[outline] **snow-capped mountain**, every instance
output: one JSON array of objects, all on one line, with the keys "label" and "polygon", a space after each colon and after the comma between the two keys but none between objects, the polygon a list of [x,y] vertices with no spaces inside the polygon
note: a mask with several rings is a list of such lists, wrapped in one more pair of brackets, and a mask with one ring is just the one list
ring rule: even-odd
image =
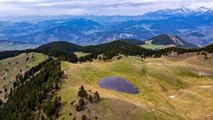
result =
[{"label": "snow-capped mountain", "polygon": [[170,9],[166,9],[150,12],[149,12],[143,15],[143,16],[147,18],[158,19],[173,17],[180,17],[195,16],[202,15],[206,13],[213,13],[213,10],[209,8],[201,7],[197,9],[191,9],[184,7],[180,7],[182,8]]},{"label": "snow-capped mountain", "polygon": [[203,7],[196,9],[191,9],[183,7],[181,8],[160,10],[152,12],[146,13],[145,15],[133,16],[83,16],[74,18],[58,19],[52,19],[48,20],[40,21],[36,23],[22,22],[9,22],[11,21],[3,22],[0,21],[0,39],[12,40],[17,42],[38,43],[47,43],[53,41],[63,40],[83,45],[103,43],[119,39],[133,39],[146,40],[151,38],[157,35],[164,34],[174,34],[179,36],[185,40],[190,43],[196,44],[200,46],[204,46],[213,43],[213,10],[208,8]]},{"label": "snow-capped mountain", "polygon": [[206,12],[213,11],[213,9],[208,8],[204,7],[200,7],[200,8],[194,10],[194,11],[202,13]]}]

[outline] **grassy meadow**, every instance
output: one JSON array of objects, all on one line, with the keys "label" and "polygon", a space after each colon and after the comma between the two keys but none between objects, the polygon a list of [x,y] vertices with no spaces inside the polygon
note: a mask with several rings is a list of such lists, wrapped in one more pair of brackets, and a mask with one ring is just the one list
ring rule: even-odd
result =
[{"label": "grassy meadow", "polygon": [[[62,105],[60,109],[60,115],[58,119],[69,120],[76,116],[79,120],[84,113],[93,120],[95,116],[102,120],[156,120],[160,119],[165,120],[177,120],[181,119],[192,120],[207,118],[212,115],[213,93],[213,59],[212,55],[209,55],[210,59],[205,60],[203,56],[191,54],[184,55],[171,57],[151,58],[143,59],[136,57],[124,57],[120,60],[114,59],[106,62],[102,61],[95,61],[91,62],[74,64],[67,62],[62,62],[62,68],[65,73],[61,87],[56,94],[62,97]],[[139,91],[139,94],[128,94],[102,88],[97,85],[99,79],[110,76],[118,76],[127,79],[137,87]],[[100,94],[102,100],[98,103],[93,105],[89,105],[83,112],[76,112],[74,108],[69,104],[74,100],[76,100],[78,90],[81,85],[84,85],[85,89],[90,90],[93,92],[98,91]]]},{"label": "grassy meadow", "polygon": [[90,54],[91,53],[78,52],[74,52],[75,55],[79,58]]},{"label": "grassy meadow", "polygon": [[155,50],[158,49],[162,49],[170,47],[175,47],[171,45],[155,45],[151,43],[153,41],[149,40],[151,41],[146,41],[146,44],[140,46],[147,49],[151,49]]}]

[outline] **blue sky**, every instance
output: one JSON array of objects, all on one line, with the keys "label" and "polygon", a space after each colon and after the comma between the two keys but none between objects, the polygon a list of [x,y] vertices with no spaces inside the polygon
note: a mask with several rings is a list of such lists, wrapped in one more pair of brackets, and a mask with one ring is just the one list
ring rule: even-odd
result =
[{"label": "blue sky", "polygon": [[195,9],[196,8],[202,7],[213,8],[213,0],[0,0],[0,15],[1,17],[10,16],[18,16],[39,15],[59,15],[63,14],[78,15],[140,15],[150,11],[153,11],[161,9],[170,8],[178,8],[183,6],[189,8]]}]

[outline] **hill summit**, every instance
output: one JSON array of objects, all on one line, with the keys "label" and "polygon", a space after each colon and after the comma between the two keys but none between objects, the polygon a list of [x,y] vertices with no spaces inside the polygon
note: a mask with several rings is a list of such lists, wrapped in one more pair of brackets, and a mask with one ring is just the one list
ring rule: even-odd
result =
[{"label": "hill summit", "polygon": [[152,40],[152,44],[159,45],[172,45],[177,47],[186,48],[197,48],[198,46],[187,42],[178,36],[177,35],[167,34],[164,34],[156,36],[151,39]]}]

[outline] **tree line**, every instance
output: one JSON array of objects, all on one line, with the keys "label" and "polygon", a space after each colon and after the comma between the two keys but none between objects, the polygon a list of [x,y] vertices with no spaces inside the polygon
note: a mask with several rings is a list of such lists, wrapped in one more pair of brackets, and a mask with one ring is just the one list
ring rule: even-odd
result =
[{"label": "tree line", "polygon": [[[160,57],[163,55],[167,55],[171,53],[172,52],[177,52],[178,54],[182,54],[190,52],[198,52],[205,51],[211,53],[213,53],[213,44],[210,45],[202,48],[198,48],[190,49],[173,47],[157,50],[146,49],[136,45],[130,44],[126,42],[118,40],[110,43],[101,44],[99,45],[83,46],[79,46],[66,42],[56,42],[47,44],[40,47],[36,49],[27,50],[19,51],[10,51],[0,52],[0,59],[9,58],[7,57],[12,57],[25,52],[25,53],[36,52],[45,54],[59,59],[60,60],[72,62],[74,63],[79,62],[92,61],[93,59],[97,59],[100,54],[102,54],[105,60],[110,59],[119,54],[123,54],[127,56],[129,55],[134,56],[139,56],[143,58],[150,57]],[[72,52],[76,52],[77,51],[82,51],[80,52],[91,53],[87,55],[77,58],[77,56]]]},{"label": "tree line", "polygon": [[[61,70],[60,61],[58,60],[54,60],[53,58],[49,58],[49,59],[35,67],[30,69],[30,70],[23,75],[19,75],[16,77],[16,81],[11,89],[7,102],[1,105],[0,110],[0,120],[32,120],[36,117],[34,113],[38,105],[42,104],[42,101],[47,98],[48,93],[52,90],[58,88],[58,85],[63,74],[63,71]],[[46,104],[44,107],[46,115],[48,116],[52,115],[60,104],[60,100],[61,99],[57,98],[54,100],[54,104]],[[49,109],[49,105],[51,106]]]}]

